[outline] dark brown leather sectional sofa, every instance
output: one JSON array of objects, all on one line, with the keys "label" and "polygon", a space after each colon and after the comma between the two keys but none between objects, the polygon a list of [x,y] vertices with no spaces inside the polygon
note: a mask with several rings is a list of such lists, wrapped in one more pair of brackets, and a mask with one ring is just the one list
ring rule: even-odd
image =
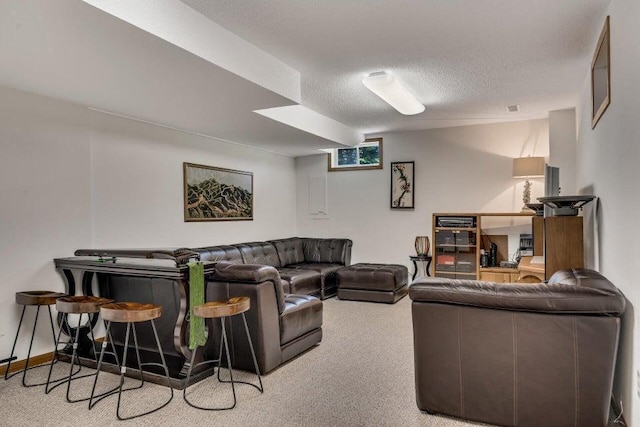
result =
[{"label": "dark brown leather sectional sofa", "polygon": [[410,286],[413,319],[416,397],[419,409],[432,413],[440,413],[465,419],[506,426],[607,426],[620,326],[620,317],[625,309],[625,298],[613,284],[597,272],[583,269],[557,271],[546,284],[509,284],[437,278],[420,278]]},{"label": "dark brown leather sectional sofa", "polygon": [[294,237],[290,238],[261,242],[242,243],[231,245],[195,248],[191,249],[198,253],[201,261],[225,262],[235,264],[253,264],[273,267],[277,270],[285,293],[310,295],[325,299],[335,295],[337,291],[336,271],[350,264],[352,241],[348,239],[334,239],[302,238]]}]

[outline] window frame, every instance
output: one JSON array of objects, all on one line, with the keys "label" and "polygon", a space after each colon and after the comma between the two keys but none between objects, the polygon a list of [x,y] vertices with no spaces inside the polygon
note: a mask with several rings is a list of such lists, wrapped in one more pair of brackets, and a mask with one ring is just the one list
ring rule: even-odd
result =
[{"label": "window frame", "polygon": [[[332,172],[335,171],[369,170],[378,169],[383,169],[383,138],[368,138],[354,147],[348,147],[332,149],[327,155],[328,163],[328,171]],[[348,165],[346,166],[339,166],[335,164],[335,160],[337,157],[338,150],[345,149],[356,148],[358,151],[358,159],[359,157],[359,150],[360,148],[373,145],[374,141],[378,143],[379,155],[379,164]]]}]

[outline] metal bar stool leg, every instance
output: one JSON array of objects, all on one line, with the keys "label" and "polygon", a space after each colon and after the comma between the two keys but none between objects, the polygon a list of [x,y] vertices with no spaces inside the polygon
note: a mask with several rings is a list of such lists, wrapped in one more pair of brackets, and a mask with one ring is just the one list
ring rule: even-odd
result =
[{"label": "metal bar stool leg", "polygon": [[[225,318],[221,318],[222,332],[222,336],[224,340],[224,343],[227,361],[227,365],[229,370],[231,386],[232,386],[233,398],[233,405],[227,409],[233,409],[236,405],[236,398],[235,385],[233,377],[233,372],[230,355],[227,336],[225,328],[225,321],[224,323]],[[219,368],[218,372],[219,374],[220,370]]]},{"label": "metal bar stool leg", "polygon": [[[244,381],[236,380],[235,383],[240,383],[252,386],[258,390],[262,393],[264,392],[263,384],[262,384],[260,371],[257,363],[257,359],[251,338],[246,320],[245,313],[241,313],[243,321],[245,331],[251,353],[255,371],[258,378],[259,385]],[[220,379],[220,371],[218,371],[218,378],[220,382],[227,383],[231,381]],[[222,353],[222,344],[220,350]],[[221,352],[220,355],[221,358]]]},{"label": "metal bar stool leg", "polygon": [[106,328],[105,339],[102,344],[100,353],[98,358],[95,377],[90,398],[89,399],[89,404],[88,409],[90,410],[101,400],[113,394],[119,390],[119,386],[116,386],[112,389],[95,396],[95,392],[101,367],[108,344],[111,344],[113,352],[110,352],[115,358],[117,366],[122,370],[122,366],[119,361],[110,330],[111,322],[105,322]]},{"label": "metal bar stool leg", "polygon": [[23,371],[22,380],[22,384],[24,387],[28,387],[25,381],[26,377],[26,373],[30,366],[29,367],[30,356],[34,339],[37,324],[40,310],[40,306],[37,306],[36,317],[34,322],[34,326],[32,332],[31,339],[28,352],[26,361],[25,368]]},{"label": "metal bar stool leg", "polygon": [[25,304],[22,309],[22,311],[18,327],[12,348],[11,353],[4,377],[6,381],[7,380],[16,374],[10,375],[8,375],[10,371],[11,363],[12,360],[14,355],[15,349],[19,335],[19,334],[23,320],[26,308]]},{"label": "metal bar stool leg", "polygon": [[[55,345],[54,350],[54,355],[49,366],[49,371],[46,383],[45,384],[45,394],[49,393],[58,386],[66,382],[80,372],[82,367],[77,356],[75,357],[78,361],[78,368],[75,373],[73,371],[74,361],[74,356],[72,355],[70,367],[70,372],[68,377],[62,377],[52,381],[51,378],[53,369],[53,365],[57,362],[58,356],[58,349],[60,345],[60,341],[65,323],[67,326],[67,330],[70,330],[70,326],[68,322],[68,313],[63,313],[60,329],[56,338],[54,335],[54,341]],[[78,337],[70,336],[70,340],[67,344],[77,342]],[[50,387],[51,383],[54,385]],[[79,321],[81,321],[80,317]]]},{"label": "metal bar stool leg", "polygon": [[251,383],[246,383],[255,387],[262,393],[264,392],[264,388],[261,380],[261,376],[257,361],[248,326],[245,315],[245,313],[242,313],[242,317],[244,325],[247,338],[250,348],[254,365],[255,371],[257,375],[259,383],[259,387]]}]

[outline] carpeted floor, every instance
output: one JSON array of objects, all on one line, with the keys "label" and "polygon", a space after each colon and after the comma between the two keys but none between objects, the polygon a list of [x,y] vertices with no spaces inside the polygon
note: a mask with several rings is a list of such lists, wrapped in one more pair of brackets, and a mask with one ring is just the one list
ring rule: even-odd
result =
[{"label": "carpeted floor", "polygon": [[[65,401],[63,386],[45,396],[43,387],[22,388],[19,376],[0,382],[0,426],[95,426],[118,425],[171,426],[183,425],[198,426],[427,426],[451,427],[475,425],[447,418],[423,414],[416,408],[413,371],[413,353],[410,300],[406,297],[395,305],[342,301],[335,298],[324,301],[324,336],[320,345],[263,377],[265,392],[261,395],[255,388],[241,385],[237,387],[238,405],[231,411],[211,412],[191,408],[182,400],[182,391],[176,390],[174,400],[164,409],[133,421],[121,422],[115,418],[117,396],[110,396],[89,412],[86,402],[70,404]],[[123,394],[123,411],[125,415],[160,402],[167,396],[168,388],[146,383],[144,388]],[[230,389],[222,389],[212,376],[188,390],[195,402],[224,404],[229,401]],[[73,382],[72,397],[79,398],[90,393],[92,378]],[[117,376],[105,373],[100,376],[103,389],[117,384]],[[59,362],[54,369],[54,376],[66,374],[69,364]],[[46,378],[47,368],[33,370],[34,380]],[[242,372],[243,379],[256,378]]]}]

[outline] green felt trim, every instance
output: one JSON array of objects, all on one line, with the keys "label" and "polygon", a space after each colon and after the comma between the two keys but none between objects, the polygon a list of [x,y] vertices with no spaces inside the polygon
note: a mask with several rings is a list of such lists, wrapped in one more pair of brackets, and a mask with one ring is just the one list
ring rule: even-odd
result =
[{"label": "green felt trim", "polygon": [[202,262],[193,262],[188,263],[189,271],[189,284],[190,306],[189,346],[189,349],[193,350],[199,346],[204,345],[206,341],[205,328],[205,322],[203,318],[195,316],[194,311],[194,307],[198,305],[204,304],[204,268]]}]

